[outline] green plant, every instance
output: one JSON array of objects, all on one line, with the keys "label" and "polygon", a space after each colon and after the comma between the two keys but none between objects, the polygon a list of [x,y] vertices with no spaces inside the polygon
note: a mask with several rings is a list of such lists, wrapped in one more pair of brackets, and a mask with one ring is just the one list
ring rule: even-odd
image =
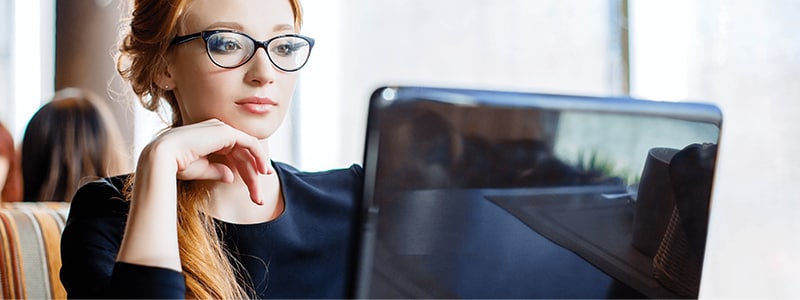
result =
[{"label": "green plant", "polygon": [[617,167],[615,162],[611,159],[600,154],[596,150],[589,152],[579,149],[575,163],[575,166],[578,171],[591,178],[596,178],[600,179],[607,178],[619,178],[623,184],[627,184],[637,182],[639,181],[640,174]]}]

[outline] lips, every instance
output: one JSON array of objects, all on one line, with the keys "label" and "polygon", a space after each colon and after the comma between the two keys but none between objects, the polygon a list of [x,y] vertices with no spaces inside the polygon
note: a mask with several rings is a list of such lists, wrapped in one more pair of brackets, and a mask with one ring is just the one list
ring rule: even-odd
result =
[{"label": "lips", "polygon": [[244,98],[235,102],[235,103],[240,105],[247,104],[256,104],[273,105],[277,105],[278,103],[267,97],[254,97],[256,96],[252,97]]},{"label": "lips", "polygon": [[278,103],[269,98],[265,97],[249,97],[236,101],[235,103],[247,111],[251,113],[257,114],[261,114],[268,113],[272,109],[278,105]]}]

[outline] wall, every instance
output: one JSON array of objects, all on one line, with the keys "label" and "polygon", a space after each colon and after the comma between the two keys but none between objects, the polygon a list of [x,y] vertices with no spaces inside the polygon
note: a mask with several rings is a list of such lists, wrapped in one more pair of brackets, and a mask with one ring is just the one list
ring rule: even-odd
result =
[{"label": "wall", "polygon": [[137,104],[132,101],[127,87],[116,72],[115,56],[119,33],[121,11],[119,3],[111,1],[82,1],[60,0],[56,2],[55,61],[55,90],[70,87],[84,88],[92,91],[108,102],[123,135],[123,139],[126,143],[125,148],[129,153],[133,150],[134,130],[134,117],[131,104]]}]

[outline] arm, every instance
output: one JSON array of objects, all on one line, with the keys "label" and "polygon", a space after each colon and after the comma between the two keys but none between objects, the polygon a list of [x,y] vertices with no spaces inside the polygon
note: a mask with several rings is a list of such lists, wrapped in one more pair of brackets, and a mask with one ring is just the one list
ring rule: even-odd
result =
[{"label": "arm", "polygon": [[[85,185],[78,190],[72,202],[68,221],[61,238],[61,257],[62,261],[61,280],[70,298],[107,298],[120,296],[130,298],[152,297],[161,298],[182,298],[185,293],[184,279],[180,272],[159,268],[153,268],[115,263],[116,256],[123,236],[128,208],[128,203],[120,192],[125,178],[116,177],[99,180]],[[147,278],[152,284],[136,282],[134,278]],[[147,291],[148,295],[141,292]]]},{"label": "arm", "polygon": [[[161,135],[143,150],[137,168],[137,179],[135,183],[128,223],[117,260],[126,263],[158,267],[181,271],[176,223],[177,191],[176,180],[216,180],[230,183],[233,179],[233,170],[237,170],[248,185],[252,200],[257,203],[261,203],[260,194],[256,179],[259,173],[267,173],[268,159],[258,140],[217,120],[209,120],[204,122],[172,129]],[[214,162],[208,159],[209,155],[223,156],[222,162]],[[256,167],[248,167],[249,163]]]},{"label": "arm", "polygon": [[[139,160],[127,222],[123,216],[121,226],[107,226],[106,222],[93,218],[72,221],[70,230],[65,232],[62,248],[75,255],[66,255],[62,275],[65,285],[78,286],[69,295],[93,297],[107,296],[100,291],[109,290],[115,292],[114,296],[158,297],[162,298],[183,297],[183,285],[178,245],[177,222],[177,180],[212,180],[232,182],[234,170],[240,174],[250,190],[251,200],[261,204],[260,193],[256,178],[261,173],[267,173],[268,157],[257,140],[217,120],[209,120],[204,122],[171,129],[154,140],[143,150]],[[80,274],[79,267],[88,267],[96,279],[88,279],[80,282],[93,288],[81,284],[75,285],[74,275]],[[170,283],[164,283],[164,276],[173,278],[176,273],[180,279],[180,286],[175,287]],[[107,242],[107,236],[120,235],[116,242]],[[115,197],[93,197],[101,200]],[[109,233],[109,227],[113,227],[116,232]],[[89,254],[74,254],[85,250]],[[209,156],[219,158],[212,161]]]}]

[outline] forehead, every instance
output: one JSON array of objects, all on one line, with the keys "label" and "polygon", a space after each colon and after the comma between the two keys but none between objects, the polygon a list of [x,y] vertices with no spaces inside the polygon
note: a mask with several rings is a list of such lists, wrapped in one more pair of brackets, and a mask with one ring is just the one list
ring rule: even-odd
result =
[{"label": "forehead", "polygon": [[294,17],[291,6],[288,0],[194,0],[187,8],[182,28],[182,34],[192,33],[215,28],[233,29],[243,31],[252,35],[264,37],[272,34],[276,31],[285,31],[288,25],[290,30],[294,27]]}]

